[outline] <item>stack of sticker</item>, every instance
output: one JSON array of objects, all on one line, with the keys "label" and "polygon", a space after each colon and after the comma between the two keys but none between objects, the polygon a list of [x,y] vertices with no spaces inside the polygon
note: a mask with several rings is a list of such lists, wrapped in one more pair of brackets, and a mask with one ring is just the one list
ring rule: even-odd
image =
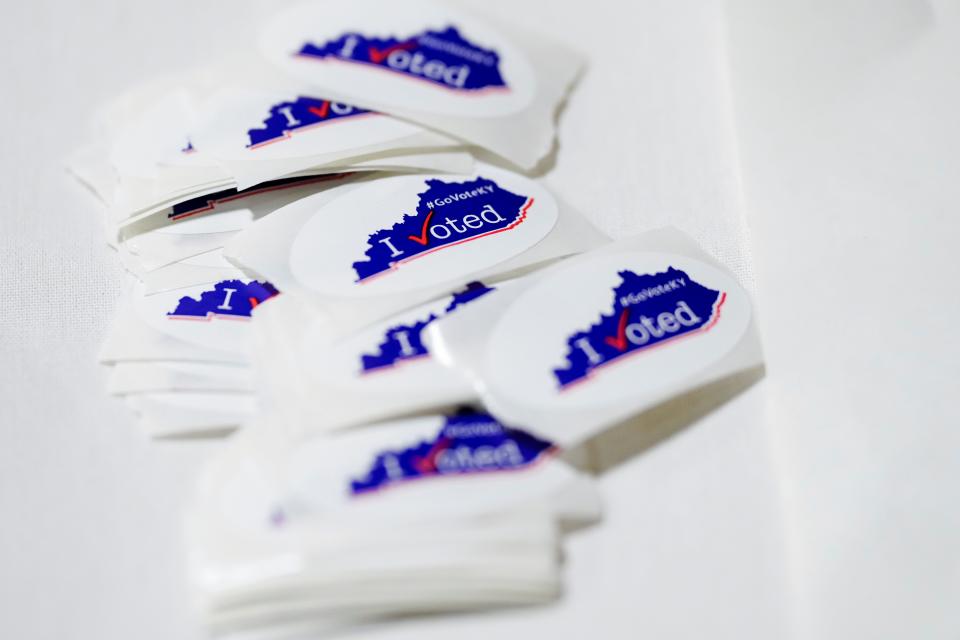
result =
[{"label": "stack of sticker", "polygon": [[[205,621],[217,632],[296,625],[314,630],[383,616],[545,602],[559,594],[559,526],[572,527],[596,520],[600,506],[591,480],[557,459],[555,446],[522,431],[507,429],[486,413],[466,411],[446,416],[421,416],[337,433],[278,438],[272,417],[241,432],[207,470],[188,518],[193,583]],[[516,473],[490,473],[509,469]]]},{"label": "stack of sticker", "polygon": [[230,62],[147,84],[104,110],[110,148],[86,150],[75,159],[73,170],[107,202],[109,239],[137,281],[103,350],[112,389],[134,407],[144,428],[157,436],[206,434],[243,427],[206,468],[187,518],[192,582],[203,621],[215,631],[326,630],[378,617],[545,602],[560,592],[560,533],[597,520],[601,507],[591,478],[570,463],[604,453],[598,437],[613,434],[619,452],[633,436],[658,432],[669,419],[657,407],[690,393],[706,396],[762,364],[748,297],[727,272],[681,233],[668,229],[613,243],[541,184],[515,171],[535,168],[554,144],[553,117],[583,65],[579,55],[549,39],[426,1],[361,0],[350,4],[310,3],[284,11],[265,25],[257,52],[235,52]]},{"label": "stack of sticker", "polygon": [[[501,161],[528,168],[547,152],[554,136],[551,116],[581,68],[581,58],[548,40],[529,34],[513,39],[483,21],[428,2],[401,10],[383,2],[374,6],[344,8],[325,4],[305,5],[279,14],[263,32],[259,51],[236,51],[222,62],[142,83],[99,111],[91,138],[98,141],[76,154],[70,168],[106,203],[108,238],[137,282],[121,309],[101,359],[113,367],[108,387],[135,408],[142,427],[156,437],[221,432],[234,428],[255,409],[243,319],[276,289],[241,272],[223,258],[221,247],[234,234],[283,205],[350,179],[346,173],[378,171],[468,173],[474,168],[470,151],[498,156]],[[476,42],[458,32],[468,27]]]}]

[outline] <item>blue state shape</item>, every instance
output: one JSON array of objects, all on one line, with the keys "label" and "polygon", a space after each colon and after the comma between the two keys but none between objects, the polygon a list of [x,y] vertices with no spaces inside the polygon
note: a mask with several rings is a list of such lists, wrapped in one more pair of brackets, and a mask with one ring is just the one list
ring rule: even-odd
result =
[{"label": "blue state shape", "polygon": [[[423,253],[507,228],[520,220],[529,197],[503,189],[492,180],[482,177],[464,182],[448,182],[437,179],[427,179],[427,189],[419,194],[416,215],[404,214],[401,220],[387,229],[377,230],[369,236],[364,260],[352,263],[359,281],[389,271],[394,263],[402,262]],[[461,222],[464,217],[471,214],[480,218],[482,225],[472,229]],[[449,234],[445,237],[438,237],[441,233],[434,234],[432,228],[441,226]],[[470,193],[478,195],[463,196]]]},{"label": "blue state shape", "polygon": [[553,450],[553,445],[524,431],[504,426],[489,414],[482,412],[467,411],[446,417],[442,427],[436,437],[400,449],[388,450],[378,454],[363,476],[351,480],[349,490],[354,495],[385,488],[394,484],[431,476],[460,475],[524,468]]},{"label": "blue state shape", "polygon": [[[426,30],[403,39],[391,36],[384,38],[370,37],[357,32],[349,32],[321,44],[305,43],[296,55],[321,59],[332,58],[373,65],[386,70],[455,90],[474,91],[491,87],[507,87],[500,70],[500,55],[494,50],[481,47],[465,39],[453,25],[440,30]],[[394,55],[391,62],[391,52],[405,52]]]},{"label": "blue state shape", "polygon": [[452,312],[459,307],[486,294],[494,289],[479,282],[470,282],[463,291],[453,292],[450,302],[440,315],[431,313],[425,318],[409,324],[398,324],[387,329],[383,338],[373,354],[361,354],[361,371],[367,372],[393,366],[402,361],[427,355],[429,351],[423,341],[423,332],[426,327],[439,318]]},{"label": "blue state shape", "polygon": [[[713,319],[714,307],[721,294],[694,281],[684,272],[671,266],[664,272],[653,274],[638,274],[626,269],[618,273],[622,280],[612,291],[614,300],[612,311],[601,315],[598,321],[584,330],[575,332],[566,340],[567,352],[564,358],[564,366],[554,369],[553,373],[561,388],[584,379],[594,370],[624,355],[645,349],[675,337],[701,329]],[[682,311],[684,318],[698,320],[657,338],[649,331],[649,340],[642,344],[636,344],[626,339],[617,344],[622,323],[637,323],[644,317],[654,320],[663,312],[674,313],[681,302],[686,304],[693,315],[688,318],[686,311]],[[625,305],[622,298],[631,296],[646,297],[641,301],[634,301]],[[663,292],[664,287],[681,280],[686,284]],[[585,339],[594,356],[577,343]]]},{"label": "blue state shape", "polygon": [[208,317],[212,315],[224,315],[244,317],[250,317],[254,307],[279,293],[271,283],[254,281],[248,282],[234,279],[217,282],[212,289],[201,292],[199,299],[189,296],[181,297],[175,309],[167,313],[168,316]]},{"label": "blue state shape", "polygon": [[284,138],[290,132],[324,122],[328,122],[369,113],[370,111],[353,106],[322,99],[305,96],[300,96],[292,101],[284,101],[270,107],[268,118],[264,120],[261,127],[249,129],[247,133],[249,139],[248,148],[271,141]]}]

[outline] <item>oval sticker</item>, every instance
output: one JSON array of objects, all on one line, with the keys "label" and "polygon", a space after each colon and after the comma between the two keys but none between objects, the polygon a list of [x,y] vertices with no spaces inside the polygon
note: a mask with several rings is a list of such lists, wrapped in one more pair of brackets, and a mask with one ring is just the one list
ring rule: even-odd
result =
[{"label": "oval sticker", "polygon": [[166,335],[204,348],[233,352],[244,351],[247,347],[248,325],[253,308],[277,294],[277,290],[268,283],[237,279],[231,279],[213,283],[144,296],[141,289],[134,297],[138,316],[150,327]]},{"label": "oval sticker", "polygon": [[292,7],[271,21],[262,34],[260,44],[264,56],[282,70],[332,92],[353,97],[362,105],[385,104],[405,109],[471,117],[494,117],[517,111],[529,105],[535,93],[535,74],[525,56],[502,35],[473,16],[465,15],[448,6],[422,0],[401,3],[370,0],[345,3],[313,3]]},{"label": "oval sticker", "polygon": [[221,91],[211,99],[205,109],[204,123],[193,135],[196,146],[215,157],[236,160],[289,159],[348,152],[401,139],[425,131],[420,127],[368,110],[324,98],[311,91],[285,90],[260,91],[235,88]]},{"label": "oval sticker", "polygon": [[676,254],[627,252],[601,255],[559,271],[539,282],[507,308],[490,335],[486,356],[487,383],[491,394],[532,410],[548,408],[551,412],[643,403],[724,357],[740,340],[750,324],[751,306],[747,294],[731,276],[710,264]]},{"label": "oval sticker", "polygon": [[371,397],[389,395],[446,398],[452,394],[463,394],[467,385],[460,376],[453,375],[445,368],[435,362],[424,339],[427,328],[436,321],[453,313],[495,289],[478,282],[472,282],[448,296],[393,316],[388,320],[379,322],[343,340],[331,345],[323,325],[315,325],[305,338],[303,348],[304,353],[321,355],[312,364],[309,374],[316,387],[325,387],[333,390],[364,393]]},{"label": "oval sticker", "polygon": [[373,181],[362,189],[354,190],[321,208],[302,226],[290,250],[290,270],[303,287],[325,295],[359,298],[404,292],[465,278],[514,257],[541,241],[555,227],[559,210],[551,194],[530,179],[489,166],[471,177],[404,175]]}]

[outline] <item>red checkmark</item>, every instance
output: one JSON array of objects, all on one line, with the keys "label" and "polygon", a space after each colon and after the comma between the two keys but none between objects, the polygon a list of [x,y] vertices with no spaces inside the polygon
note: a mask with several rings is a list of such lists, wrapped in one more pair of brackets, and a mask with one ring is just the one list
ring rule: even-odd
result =
[{"label": "red checkmark", "polygon": [[428,226],[435,211],[430,210],[425,219],[423,224],[421,233],[419,236],[413,235],[409,235],[407,238],[424,246],[426,246],[428,242],[427,232],[428,234]]},{"label": "red checkmark", "polygon": [[629,314],[629,308],[624,308],[621,313],[618,324],[617,336],[609,336],[605,337],[605,342],[619,351],[625,351],[627,344],[625,333]]},{"label": "red checkmark", "polygon": [[449,445],[451,439],[444,437],[437,441],[424,457],[414,457],[413,465],[421,472],[425,474],[433,472],[437,470],[436,463],[436,456]]},{"label": "red checkmark", "polygon": [[309,106],[308,110],[315,115],[321,118],[326,118],[328,114],[330,102],[326,100],[322,102],[322,107]]},{"label": "red checkmark", "polygon": [[406,49],[411,49],[415,47],[416,43],[412,41],[405,42],[396,44],[381,50],[371,45],[368,50],[371,61],[378,64],[383,62],[389,55],[395,51]]},{"label": "red checkmark", "polygon": [[251,305],[251,309],[256,308],[259,304],[258,300],[254,297],[248,297],[248,301],[249,301]]}]

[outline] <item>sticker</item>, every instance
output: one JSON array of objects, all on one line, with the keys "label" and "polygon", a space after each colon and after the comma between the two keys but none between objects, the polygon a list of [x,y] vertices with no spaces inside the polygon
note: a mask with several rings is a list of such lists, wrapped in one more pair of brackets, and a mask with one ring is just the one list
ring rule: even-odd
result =
[{"label": "sticker", "polygon": [[507,427],[485,412],[467,410],[454,414],[434,414],[385,422],[323,435],[308,433],[300,437],[279,437],[275,430],[244,430],[204,473],[204,514],[236,527],[342,526],[351,522],[439,522],[446,518],[470,518],[513,510],[534,510],[567,521],[593,521],[599,514],[599,496],[591,479],[558,458],[556,446],[523,430]]},{"label": "sticker", "polygon": [[284,140],[290,139],[294,132],[301,132],[326,124],[347,118],[368,115],[380,115],[373,112],[348,105],[315,98],[300,96],[292,101],[282,102],[271,107],[269,116],[265,119],[262,126],[246,131],[249,141],[246,146],[251,149],[261,148],[265,145]]},{"label": "sticker", "polygon": [[252,309],[279,293],[271,284],[237,278],[149,295],[143,295],[142,284],[133,295],[134,306],[140,319],[150,327],[168,336],[204,348],[234,352],[245,351]]},{"label": "sticker", "polygon": [[188,295],[181,297],[175,308],[166,314],[170,320],[191,319],[208,321],[220,318],[241,319],[250,319],[254,307],[279,293],[271,284],[254,281],[246,283],[240,280],[227,280],[216,283],[212,289],[202,291],[198,298]]},{"label": "sticker", "polygon": [[297,187],[323,183],[328,181],[341,179],[344,174],[325,174],[327,175],[284,178],[270,181],[241,191],[235,188],[229,188],[210,194],[195,197],[175,204],[168,210],[167,217],[171,220],[181,220],[187,217],[214,211],[218,206],[237,200],[268,193],[290,189]]},{"label": "sticker", "polygon": [[511,193],[488,178],[481,177],[473,181],[457,182],[434,179],[426,181],[427,189],[418,195],[419,201],[415,214],[404,214],[401,220],[387,229],[378,230],[369,236],[366,258],[353,264],[359,282],[385,274],[418,257],[493,234],[511,230],[523,222],[535,200],[531,197]]},{"label": "sticker", "polygon": [[455,26],[450,25],[441,30],[426,29],[403,38],[391,37],[384,38],[370,37],[356,33],[348,33],[319,45],[308,42],[295,54],[302,57],[367,65],[408,78],[428,82],[447,89],[474,92],[486,89],[509,90],[499,70],[500,60],[496,51],[480,47],[464,38]]},{"label": "sticker", "polygon": [[317,292],[334,296],[366,297],[413,290],[464,278],[510,259],[538,243],[555,227],[559,213],[552,195],[528,178],[489,167],[471,178],[400,176],[374,181],[339,198],[320,210],[303,225],[290,250],[290,271],[303,286]]},{"label": "sticker", "polygon": [[681,255],[637,252],[603,254],[555,272],[535,284],[506,309],[492,331],[486,351],[485,383],[494,395],[518,406],[549,408],[550,412],[634,402],[677,385],[720,359],[734,348],[749,327],[751,306],[747,295],[730,275],[707,263]]},{"label": "sticker", "polygon": [[392,324],[381,333],[382,337],[378,344],[367,352],[360,355],[359,362],[361,374],[386,371],[408,362],[428,356],[429,352],[423,341],[425,329],[439,317],[450,314],[458,308],[494,290],[477,281],[469,284],[464,290],[453,294],[441,312],[428,312],[425,316],[410,322],[403,322]]},{"label": "sticker", "polygon": [[[426,131],[420,126],[369,110],[295,89],[254,90],[243,88],[223,89],[205,105],[202,123],[193,133],[197,146],[212,157],[228,162],[319,158],[325,163],[367,154],[372,148],[395,151],[425,145],[410,137],[426,135]],[[314,165],[308,163],[296,170],[305,170]],[[431,140],[440,136],[432,134]],[[456,143],[449,139],[449,146]]]},{"label": "sticker", "polygon": [[190,141],[186,139],[185,132],[189,131],[195,117],[194,101],[185,90],[175,90],[154,102],[128,122],[122,123],[114,141],[109,155],[110,163],[122,177],[137,177],[156,180],[158,165],[208,166],[208,162],[199,157]]},{"label": "sticker", "polygon": [[331,91],[353,95],[360,104],[386,101],[399,107],[444,114],[487,117],[515,112],[529,104],[535,94],[535,76],[532,68],[521,52],[506,39],[474,16],[467,16],[450,7],[421,0],[413,0],[402,4],[381,2],[306,4],[284,11],[268,25],[261,39],[261,48],[268,59],[285,71]]},{"label": "sticker", "polygon": [[469,413],[464,415],[448,416],[436,437],[409,446],[380,453],[364,473],[350,481],[349,490],[352,495],[357,496],[426,478],[459,475],[522,470],[554,452],[553,445],[520,430],[505,427],[486,413]]},{"label": "sticker", "polygon": [[671,266],[664,272],[653,274],[638,274],[628,270],[621,271],[618,275],[622,280],[612,291],[612,311],[604,314],[586,330],[576,332],[566,341],[569,349],[563,367],[553,370],[561,389],[585,381],[606,366],[674,340],[709,330],[718,322],[727,293],[705,287],[691,279],[688,274]]},{"label": "sticker", "polygon": [[437,320],[451,315],[494,290],[479,282],[473,282],[448,296],[397,314],[331,345],[326,325],[319,323],[304,338],[301,351],[310,386],[318,393],[327,392],[334,398],[343,399],[353,396],[364,399],[377,398],[376,406],[345,402],[324,409],[323,420],[332,424],[341,420],[352,422],[359,416],[401,414],[427,407],[444,407],[467,401],[475,395],[468,381],[434,361],[425,342],[426,330]]}]

